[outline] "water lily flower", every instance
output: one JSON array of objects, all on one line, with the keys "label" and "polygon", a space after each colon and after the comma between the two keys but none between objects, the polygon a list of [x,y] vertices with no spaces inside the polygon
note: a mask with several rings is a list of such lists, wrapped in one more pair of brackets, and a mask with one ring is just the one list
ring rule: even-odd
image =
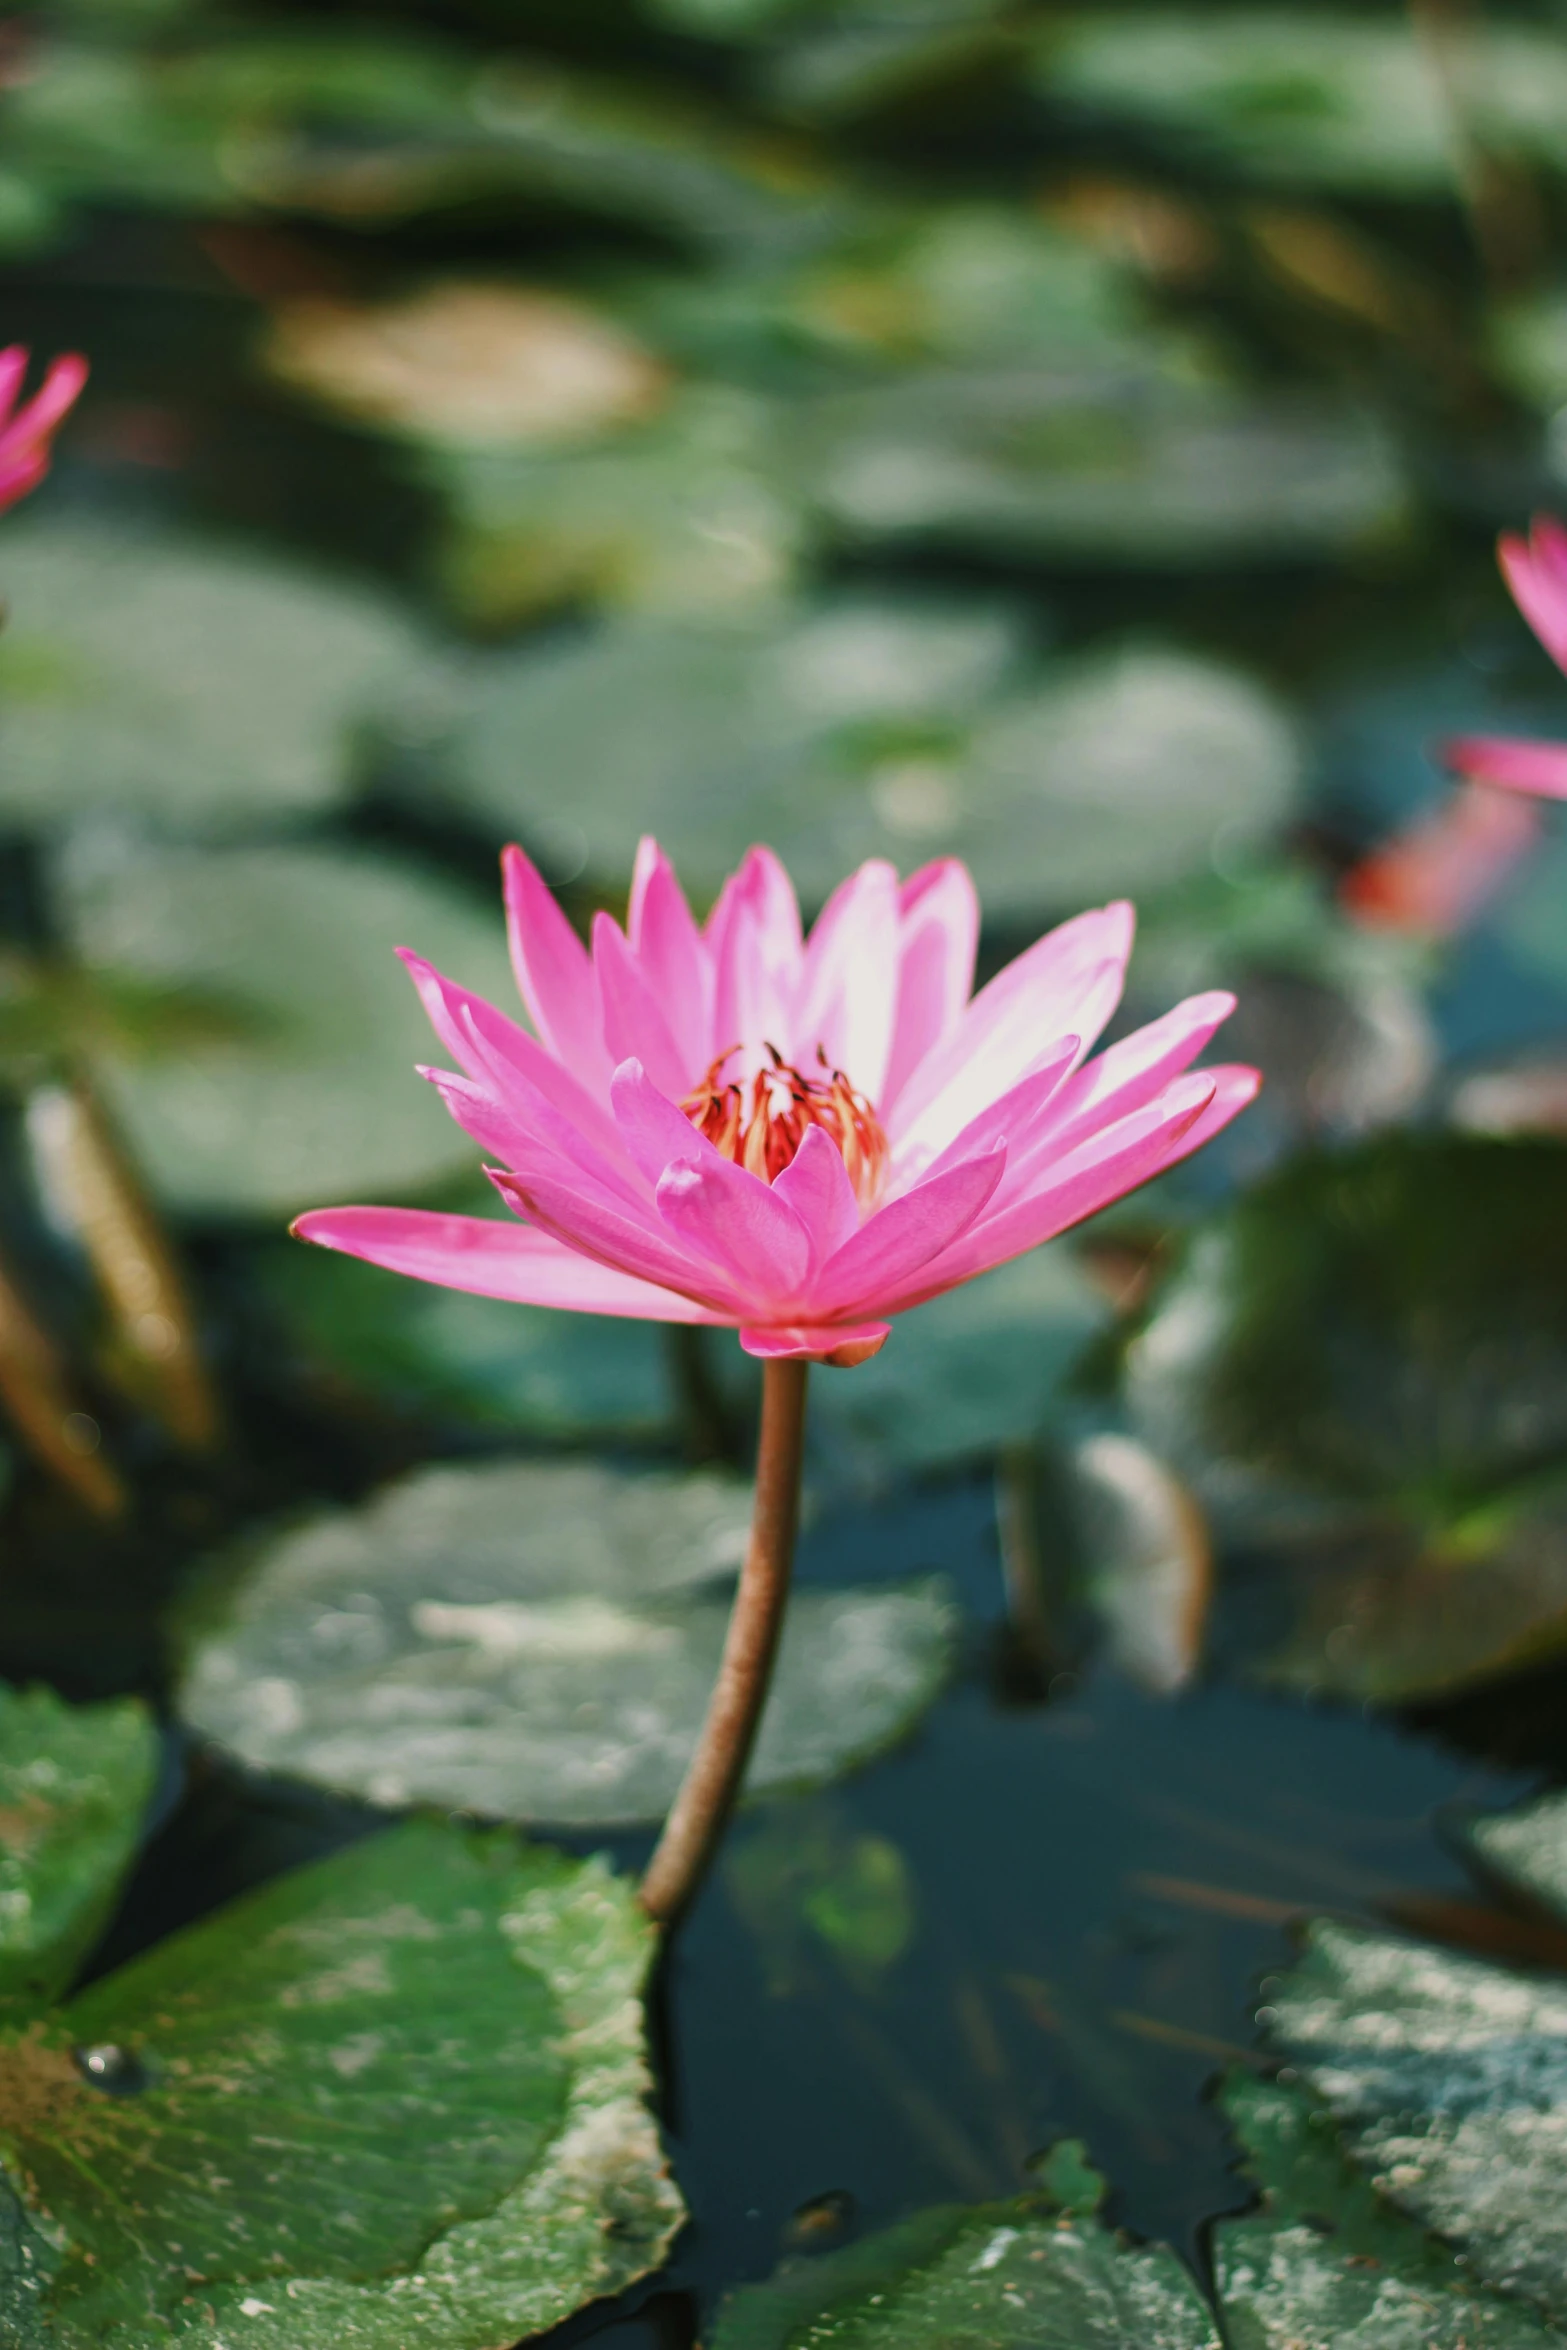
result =
[{"label": "water lily flower", "polygon": [[1050,1239],[1200,1147],[1251,1099],[1259,1080],[1247,1067],[1191,1068],[1234,1002],[1206,992],[1089,1059],[1119,1000],[1133,933],[1133,909],[1117,903],[1064,922],[971,996],[979,911],[966,869],[942,860],[901,883],[890,864],[873,859],[842,884],[805,937],[792,883],[771,851],[753,848],[700,927],[657,844],[641,844],[625,929],[601,912],[585,948],[525,855],[506,852],[505,881],[513,962],[532,1032],[405,951],[404,958],[453,1067],[426,1071],[454,1117],[496,1163],[488,1170],[516,1222],[376,1206],[317,1210],[298,1219],[300,1236],[430,1282],[531,1304],[734,1327],[751,1355],[859,1362],[883,1345],[893,1317]]},{"label": "water lily flower", "polygon": [[807,937],[789,877],[770,850],[753,847],[700,927],[658,845],[641,843],[624,928],[601,912],[584,947],[530,861],[514,847],[503,860],[512,959],[530,1028],[403,952],[451,1068],[427,1070],[455,1119],[497,1163],[488,1169],[514,1221],[372,1206],[312,1211],[294,1226],[304,1238],[438,1284],[537,1305],[731,1327],[764,1368],[753,1524],[714,1691],[695,1752],[639,1891],[644,1910],[667,1926],[693,1898],[737,1794],[765,1700],[787,1595],[800,1493],[807,1363],[855,1365],[881,1348],[893,1317],[1044,1242],[1201,1146],[1251,1099],[1259,1079],[1249,1067],[1193,1068],[1234,999],[1205,993],[1090,1058],[1119,1000],[1134,927],[1131,907],[1116,903],[1064,922],[972,994],[979,912],[967,870],[943,859],[902,882],[886,861],[868,861],[834,892]]},{"label": "water lily flower", "polygon": [[29,353],[23,346],[0,349],[0,511],[33,490],[49,471],[51,437],[80,394],[88,375],[87,361],[74,353],[53,360],[38,391],[21,408],[16,405],[26,375]]},{"label": "water lily flower", "polygon": [[[1509,588],[1524,618],[1558,667],[1567,672],[1567,528],[1551,517],[1535,516],[1528,541],[1514,534],[1503,534],[1498,543],[1498,559]],[[1474,781],[1549,798],[1567,798],[1567,745],[1537,739],[1478,737],[1453,738],[1439,746],[1444,762]]]}]

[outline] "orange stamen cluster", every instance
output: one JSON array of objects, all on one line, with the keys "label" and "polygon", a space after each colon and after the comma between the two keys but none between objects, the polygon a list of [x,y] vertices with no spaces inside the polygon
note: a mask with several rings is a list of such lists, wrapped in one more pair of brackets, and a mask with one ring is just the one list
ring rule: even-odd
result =
[{"label": "orange stamen cluster", "polygon": [[691,1121],[725,1156],[771,1183],[793,1160],[811,1126],[822,1127],[837,1144],[860,1206],[869,1208],[880,1191],[888,1159],[887,1137],[869,1101],[838,1071],[830,1068],[820,1047],[817,1054],[825,1074],[820,1078],[803,1076],[768,1045],[769,1064],[756,1072],[748,1085],[721,1082],[721,1072],[738,1047],[731,1047],[714,1061],[703,1080],[680,1104]]}]

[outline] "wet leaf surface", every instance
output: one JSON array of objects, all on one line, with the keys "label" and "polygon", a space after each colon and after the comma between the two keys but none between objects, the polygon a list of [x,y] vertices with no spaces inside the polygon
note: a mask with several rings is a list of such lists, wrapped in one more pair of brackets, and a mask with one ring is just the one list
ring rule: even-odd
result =
[{"label": "wet leaf surface", "polygon": [[[336,846],[286,845],[220,850],[129,843],[115,835],[85,836],[56,865],[63,922],[89,972],[203,999],[215,994],[248,1013],[251,1035],[211,1041],[172,1061],[102,1059],[101,1082],[160,1198],[186,1211],[277,1221],[315,1203],[428,1189],[473,1169],[474,1151],[415,1071],[432,1053],[428,1025],[393,949],[409,943],[472,988],[502,1002],[515,1000],[500,920],[450,884],[392,859]],[[353,1111],[345,1115],[343,1069],[354,1068]]]},{"label": "wet leaf surface", "polygon": [[[484,1814],[568,1823],[654,1820],[668,1807],[690,1754],[716,1672],[751,1500],[746,1486],[714,1476],[624,1476],[604,1467],[537,1462],[425,1470],[355,1514],[329,1514],[268,1547],[193,1645],[182,1701],[186,1718],[248,1762],[381,1802],[431,1801]],[[791,1608],[749,1781],[752,1790],[830,1778],[908,1732],[936,1695],[949,1665],[953,1616],[940,1584],[928,1579],[886,1589],[801,1590]]]},{"label": "wet leaf surface", "polygon": [[655,2264],[681,2214],[642,2095],[648,2083],[637,1999],[651,1941],[624,1888],[602,1866],[429,1822],[408,1822],[265,1886],[99,1980],[58,2013],[0,2036],[4,2160],[40,2236],[24,2236],[1,2288],[32,2315],[21,2340],[142,2350],[169,2340],[215,2346],[235,2327],[262,2346],[483,2346],[548,2323]]},{"label": "wet leaf surface", "polygon": [[96,1940],[135,1856],[156,1776],[159,1741],[145,1708],[130,1698],[84,1709],[72,1709],[43,1687],[0,1689],[0,2012],[16,2015],[62,1994]]}]

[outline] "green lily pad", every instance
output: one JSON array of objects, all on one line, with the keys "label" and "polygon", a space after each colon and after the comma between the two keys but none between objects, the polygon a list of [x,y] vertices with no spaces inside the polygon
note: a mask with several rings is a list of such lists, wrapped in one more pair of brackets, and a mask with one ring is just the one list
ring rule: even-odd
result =
[{"label": "green lily pad", "polygon": [[1567,1797],[1552,1792],[1502,1814],[1475,1816],[1465,1826],[1461,1840],[1485,1872],[1499,1876],[1567,1921]]},{"label": "green lily pad", "polygon": [[582,449],[557,452],[451,449],[426,452],[419,467],[445,508],[436,567],[448,598],[464,619],[492,628],[513,625],[562,604],[583,601],[658,615],[718,618],[777,601],[791,584],[809,538],[804,507],[777,460],[778,421],[768,403],[740,389],[711,384],[688,387],[657,417]]},{"label": "green lily pad", "polygon": [[1440,1689],[1562,1649],[1567,1636],[1567,1252],[1558,1206],[1567,1154],[1555,1140],[1398,1134],[1338,1156],[1309,1156],[1271,1177],[1198,1230],[1126,1357],[1126,1395],[1141,1433],[1182,1471],[1214,1515],[1222,1540],[1251,1554],[1253,1672],[1291,1685],[1387,1700]]},{"label": "green lily pad", "polygon": [[158,1737],[144,1706],[131,1698],[74,1709],[40,1686],[20,1691],[0,1685],[0,2014],[42,2004],[63,1993],[96,1939],[136,1853],[157,1770]]},{"label": "green lily pad", "polygon": [[1332,1922],[1316,1922],[1299,1965],[1272,1994],[1265,2016],[1273,2040],[1334,2116],[1350,2154],[1378,2191],[1464,2252],[1475,2277],[1538,2304],[1557,2326],[1567,2322],[1567,2131],[1567,1992],[1551,1978],[1532,1978],[1483,1961]]},{"label": "green lily pad", "polygon": [[220,849],[129,844],[119,836],[86,836],[55,868],[63,923],[89,973],[235,1004],[248,1014],[249,1034],[193,1041],[177,1059],[99,1055],[98,1076],[155,1190],[179,1209],[212,1215],[280,1218],[315,1204],[425,1190],[473,1171],[474,1150],[415,1071],[434,1056],[427,1021],[392,949],[411,944],[467,985],[504,1002],[514,997],[501,922],[452,886],[376,855],[297,845]]},{"label": "green lily pad", "polygon": [[[1202,157],[1259,180],[1405,197],[1458,192],[1467,139],[1488,153],[1560,167],[1559,125],[1567,105],[1567,57],[1545,26],[1463,24],[1421,39],[1412,20],[1263,8],[1166,12],[1106,8],[1056,19],[1045,32],[1038,48],[1038,86],[1052,98],[1162,130]],[[1449,89],[1461,92],[1462,124],[1456,124]]]},{"label": "green lily pad", "polygon": [[[772,842],[808,900],[821,901],[845,871],[868,854],[888,855],[905,868],[950,851],[967,859],[990,917],[1018,921],[1118,890],[1165,883],[1207,863],[1216,842],[1257,843],[1276,829],[1294,799],[1298,757],[1290,723],[1262,687],[1222,664],[1149,647],[1023,668],[1018,620],[1003,610],[845,599],[789,615],[765,631],[701,630],[622,624],[496,662],[442,764],[452,792],[495,833],[518,831],[554,867],[611,885],[627,873],[639,832],[655,831],[697,898],[710,897],[753,839]],[[525,777],[519,777],[518,742],[530,745]]]},{"label": "green lily pad", "polygon": [[28,2229],[0,2287],[26,2319],[10,2339],[71,2349],[149,2350],[170,2340],[213,2349],[237,2336],[263,2349],[482,2350],[546,2326],[657,2265],[682,2215],[643,2099],[648,2083],[639,1997],[653,1938],[626,1888],[601,1865],[416,1820],[268,1884],[99,1980],[61,2010],[0,2035],[0,2155]]},{"label": "green lily pad", "polygon": [[1218,2350],[1219,2337],[1197,2286],[1172,2252],[1162,2246],[1133,2247],[1094,2217],[1104,2186],[1070,2142],[1055,2149],[1041,2168],[1041,2192],[1000,2204],[932,2209],[857,2245],[786,2268],[766,2284],[744,2287],[723,2305],[712,2350],[1005,2350]]},{"label": "green lily pad", "polygon": [[197,539],[70,521],[22,520],[8,526],[0,575],[11,618],[0,640],[0,817],[13,826],[48,825],[95,811],[218,833],[323,811],[347,796],[367,723],[425,656],[416,631],[389,597],[275,558]]},{"label": "green lily pad", "polygon": [[1193,375],[1186,365],[1145,360],[1118,366],[1070,361],[922,370],[873,387],[825,395],[802,414],[800,466],[826,519],[854,543],[934,543],[1108,565],[1175,566],[1310,560],[1390,538],[1403,527],[1408,501],[1395,455],[1380,428],[1360,410],[1317,398],[1251,393]]},{"label": "green lily pad", "polygon": [[[356,1512],[328,1512],[263,1547],[252,1568],[240,1561],[191,1640],[181,1704],[188,1721],[250,1763],[382,1802],[429,1801],[493,1816],[594,1824],[658,1818],[669,1805],[689,1759],[714,1681],[749,1514],[747,1487],[713,1475],[623,1475],[596,1464],[536,1461],[423,1470]],[[748,1784],[751,1790],[826,1780],[908,1732],[937,1692],[949,1664],[955,1619],[939,1584],[926,1580],[871,1591],[804,1589],[793,1598]]]},{"label": "green lily pad", "polygon": [[[351,1258],[290,1243],[264,1243],[249,1260],[265,1306],[309,1376],[342,1390],[423,1412],[445,1414],[543,1439],[562,1441],[646,1440],[671,1434],[675,1413],[666,1330],[657,1324],[533,1308],[399,1278]],[[483,1214],[487,1205],[463,1196],[461,1208]]]},{"label": "green lily pad", "polygon": [[1564,2338],[1527,2305],[1484,2290],[1453,2248],[1424,2231],[1376,2192],[1345,2154],[1326,2106],[1295,2083],[1236,2072],[1225,2083],[1222,2107],[1245,2148],[1247,2169],[1264,2193],[1261,2212],[1219,2222],[1214,2243],[1216,2280],[1232,2350],[1425,2350],[1553,2350]]}]

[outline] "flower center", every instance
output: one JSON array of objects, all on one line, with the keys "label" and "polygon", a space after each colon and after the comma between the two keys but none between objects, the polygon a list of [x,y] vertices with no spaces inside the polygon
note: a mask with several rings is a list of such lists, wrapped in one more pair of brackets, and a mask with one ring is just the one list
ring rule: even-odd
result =
[{"label": "flower center", "polygon": [[729,1159],[770,1182],[793,1160],[811,1126],[823,1127],[838,1147],[860,1206],[868,1209],[881,1189],[888,1157],[887,1138],[872,1106],[839,1071],[832,1070],[818,1047],[823,1075],[808,1078],[791,1066],[769,1045],[769,1062],[746,1084],[721,1081],[721,1071],[740,1047],[731,1047],[713,1062],[702,1081],[679,1105],[695,1126]]}]

